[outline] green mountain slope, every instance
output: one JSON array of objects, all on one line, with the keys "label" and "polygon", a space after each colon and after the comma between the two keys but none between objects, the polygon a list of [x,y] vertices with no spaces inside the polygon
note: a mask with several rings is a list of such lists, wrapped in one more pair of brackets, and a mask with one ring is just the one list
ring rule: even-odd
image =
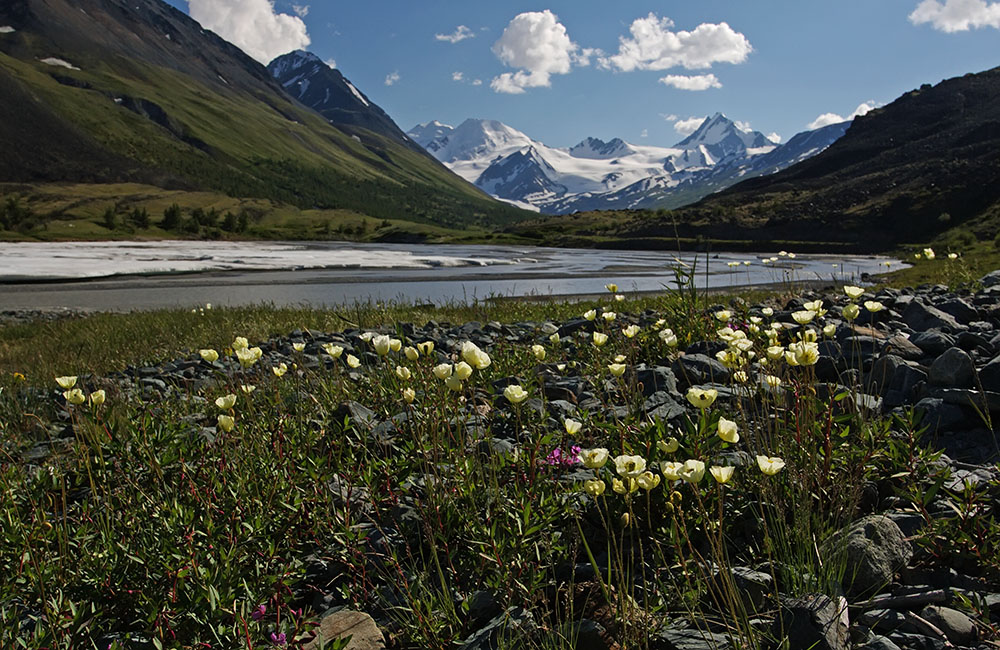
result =
[{"label": "green mountain slope", "polygon": [[264,67],[178,11],[158,0],[12,0],[0,4],[0,24],[14,29],[0,36],[0,183],[82,182],[87,183],[135,182],[171,189],[213,190],[233,196],[269,199],[305,209],[343,209],[380,218],[397,218],[449,226],[511,222],[526,214],[492,199],[436,162],[369,130],[348,135],[285,94]]}]

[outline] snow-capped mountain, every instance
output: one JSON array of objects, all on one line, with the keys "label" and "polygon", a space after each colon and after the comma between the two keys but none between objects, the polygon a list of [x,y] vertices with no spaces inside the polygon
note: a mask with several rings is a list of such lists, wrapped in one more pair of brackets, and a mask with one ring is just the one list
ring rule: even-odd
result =
[{"label": "snow-capped mountain", "polygon": [[286,91],[302,103],[318,112],[335,126],[350,133],[357,133],[352,127],[360,127],[388,137],[410,148],[424,152],[423,148],[412,141],[379,106],[373,102],[336,69],[332,68],[311,52],[299,50],[279,56],[268,64],[267,69]]},{"label": "snow-capped mountain", "polygon": [[637,145],[615,138],[607,142],[591,137],[570,148],[552,148],[503,123],[492,120],[467,119],[456,128],[436,121],[415,126],[407,135],[460,176],[500,199],[521,205],[528,204],[543,212],[556,214],[579,210],[648,207],[673,207],[689,203],[747,177],[771,173],[822,150],[842,134],[847,124],[839,125],[801,134],[782,146],[718,113],[705,119],[698,129],[672,147]]}]

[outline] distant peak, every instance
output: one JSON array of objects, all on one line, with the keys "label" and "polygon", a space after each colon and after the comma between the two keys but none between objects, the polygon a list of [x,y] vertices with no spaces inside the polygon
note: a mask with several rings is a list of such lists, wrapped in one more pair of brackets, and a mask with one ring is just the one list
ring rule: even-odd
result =
[{"label": "distant peak", "polygon": [[319,57],[310,52],[302,50],[296,50],[277,57],[269,63],[267,67],[271,70],[274,76],[278,76],[310,64],[316,64],[327,65]]}]

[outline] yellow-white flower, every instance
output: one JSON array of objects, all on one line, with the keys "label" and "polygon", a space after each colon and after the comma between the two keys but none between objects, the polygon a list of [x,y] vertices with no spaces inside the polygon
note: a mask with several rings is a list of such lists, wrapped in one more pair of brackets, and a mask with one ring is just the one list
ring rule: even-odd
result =
[{"label": "yellow-white flower", "polygon": [[326,343],[322,345],[325,352],[334,359],[339,358],[342,354],[344,350],[343,346],[335,345],[332,343]]},{"label": "yellow-white flower", "polygon": [[483,351],[476,345],[470,341],[463,342],[461,350],[461,356],[469,365],[478,370],[483,370],[491,365],[491,360],[488,354]]},{"label": "yellow-white flower", "polygon": [[923,255],[927,260],[931,260],[935,259],[935,253],[932,248],[924,248],[923,251]]},{"label": "yellow-white flower", "polygon": [[726,322],[730,320],[732,316],[732,311],[724,309],[715,312],[714,317],[718,320],[722,322]]},{"label": "yellow-white flower", "polygon": [[618,289],[618,285],[613,283],[605,284],[605,288],[612,294],[617,293]]},{"label": "yellow-white flower", "polygon": [[596,309],[592,309],[587,311],[583,315],[584,318],[589,321],[594,321],[596,318]]},{"label": "yellow-white flower", "polygon": [[774,311],[771,307],[765,307],[761,309],[761,313],[766,317],[769,317],[773,315]]},{"label": "yellow-white flower", "polygon": [[613,297],[615,301],[620,302],[624,301],[625,297],[625,296],[621,294],[617,294]]},{"label": "yellow-white flower", "polygon": [[414,389],[409,387],[402,390],[402,396],[405,402],[408,404],[412,403],[414,400],[416,395]]},{"label": "yellow-white flower", "polygon": [[954,252],[947,254],[948,259],[950,260],[954,260],[958,258],[959,254]]},{"label": "yellow-white flower", "polygon": [[602,317],[605,321],[610,322],[614,321],[618,315],[612,311],[605,311],[602,313]]},{"label": "yellow-white flower", "polygon": [[463,387],[463,383],[461,379],[456,375],[451,375],[444,380],[445,385],[451,390],[456,392],[461,391]]},{"label": "yellow-white flower", "polygon": [[247,349],[249,346],[248,339],[245,337],[236,337],[232,345],[233,350],[235,351],[243,349]]},{"label": "yellow-white flower", "polygon": [[809,342],[804,341],[790,344],[786,356],[786,362],[789,354],[793,356],[795,362],[789,365],[808,366],[815,365],[819,358],[819,352],[818,345],[814,342]]},{"label": "yellow-white flower", "polygon": [[511,384],[506,387],[503,392],[504,397],[513,404],[518,404],[524,401],[528,397],[528,393],[519,384]]},{"label": "yellow-white flower", "polygon": [[361,363],[359,359],[355,356],[349,353],[346,358],[346,362],[349,368],[356,368],[360,367]]},{"label": "yellow-white flower", "polygon": [[836,333],[836,325],[832,323],[823,326],[823,335],[828,338],[832,338]]},{"label": "yellow-white flower", "polygon": [[233,430],[235,425],[235,421],[233,417],[228,415],[222,414],[217,415],[217,428],[227,433]]},{"label": "yellow-white flower", "polygon": [[680,472],[684,467],[684,463],[675,461],[668,461],[660,464],[660,469],[666,479],[670,481],[675,481],[680,479]]},{"label": "yellow-white flower", "polygon": [[297,352],[302,352],[306,349],[306,344],[303,342],[296,342],[292,343],[293,350]]},{"label": "yellow-white flower", "polygon": [[712,405],[718,396],[718,391],[715,389],[704,389],[692,387],[687,391],[686,398],[692,405],[698,408],[707,408]]},{"label": "yellow-white flower", "polygon": [[623,354],[619,354],[614,357],[614,363],[623,363],[626,361],[627,357]]},{"label": "yellow-white flower", "polygon": [[367,343],[371,341],[376,336],[375,332],[368,331],[361,334],[359,337],[361,340]]},{"label": "yellow-white flower", "polygon": [[816,316],[820,317],[824,316],[827,312],[823,307],[823,300],[816,300],[814,301],[804,303],[804,307],[806,310],[814,312]]},{"label": "yellow-white flower", "polygon": [[416,346],[419,352],[425,356],[429,356],[433,352],[434,348],[434,341],[426,341],[425,342],[417,343]]},{"label": "yellow-white flower", "polygon": [[808,310],[800,310],[792,313],[792,317],[797,323],[802,324],[806,324],[812,321],[816,317],[816,312]]},{"label": "yellow-white flower", "polygon": [[399,352],[402,347],[402,341],[397,338],[390,338],[389,341],[390,350],[393,352]]},{"label": "yellow-white flower", "polygon": [[616,473],[623,477],[634,478],[646,470],[646,463],[645,459],[637,455],[619,455],[614,460]]},{"label": "yellow-white flower", "polygon": [[546,356],[546,349],[541,345],[535,344],[531,346],[532,353],[537,361],[543,361]]},{"label": "yellow-white flower", "polygon": [[564,420],[564,427],[567,434],[572,435],[576,434],[580,431],[582,427],[582,423],[578,421],[573,419],[568,418]]},{"label": "yellow-white flower", "polygon": [[452,364],[444,363],[437,365],[432,369],[432,373],[439,379],[444,380],[451,376],[453,372],[453,368]]},{"label": "yellow-white flower", "polygon": [[232,409],[235,404],[237,400],[237,396],[234,394],[227,394],[227,395],[220,397],[215,400],[215,403],[218,408],[222,410],[227,410]]},{"label": "yellow-white flower", "polygon": [[657,333],[662,342],[669,347],[676,347],[678,343],[677,337],[674,333],[671,328],[666,328]]},{"label": "yellow-white flower", "polygon": [[403,350],[405,356],[410,362],[415,361],[419,358],[420,354],[416,348],[412,346],[406,346]]},{"label": "yellow-white flower", "polygon": [[717,431],[720,438],[727,443],[734,444],[738,442],[740,438],[738,431],[738,426],[736,422],[723,417],[718,420]]},{"label": "yellow-white flower", "polygon": [[584,482],[584,490],[589,496],[596,497],[601,495],[605,492],[606,486],[604,481],[600,479],[589,479]]},{"label": "yellow-white flower", "polygon": [[262,356],[262,350],[258,346],[253,348],[240,348],[235,350],[235,353],[242,367],[246,368],[252,366],[260,360]]},{"label": "yellow-white flower", "polygon": [[845,293],[850,299],[855,300],[861,297],[864,293],[864,288],[852,285],[844,285],[843,289]]},{"label": "yellow-white flower", "polygon": [[611,374],[616,377],[621,377],[624,373],[626,369],[626,364],[617,363],[608,365],[608,369]]},{"label": "yellow-white flower", "polygon": [[91,402],[94,406],[100,406],[104,404],[106,400],[106,394],[105,390],[102,389],[92,392],[89,397]]},{"label": "yellow-white flower", "polygon": [[61,376],[55,378],[57,385],[65,390],[68,390],[74,387],[77,381],[77,376]]},{"label": "yellow-white flower", "polygon": [[635,479],[639,487],[647,491],[651,490],[658,486],[661,480],[659,475],[647,470],[639,474]]},{"label": "yellow-white flower", "polygon": [[638,334],[640,330],[640,326],[634,324],[627,327],[622,330],[623,334],[628,338],[632,338]]},{"label": "yellow-white flower", "polygon": [[558,333],[554,333],[549,337],[549,341],[554,345],[559,345],[561,341],[560,337]]},{"label": "yellow-white flower", "polygon": [[410,370],[403,366],[396,366],[395,373],[398,378],[403,381],[407,381],[411,378],[412,374]]},{"label": "yellow-white flower", "polygon": [[712,466],[709,471],[718,484],[727,484],[731,479],[735,471],[735,467],[731,466]]},{"label": "yellow-white flower", "polygon": [[454,365],[454,374],[458,379],[463,381],[469,378],[473,372],[473,367],[464,361],[461,361]]},{"label": "yellow-white flower", "polygon": [[272,371],[275,376],[280,378],[285,375],[288,369],[287,364],[283,362],[277,367],[272,367]]},{"label": "yellow-white flower", "polygon": [[782,385],[782,381],[780,377],[773,375],[765,375],[763,378],[765,384],[771,388],[777,388]]},{"label": "yellow-white flower", "polygon": [[248,395],[252,393],[256,390],[256,386],[251,384],[244,384],[240,386],[241,391]]},{"label": "yellow-white flower", "polygon": [[199,352],[200,357],[205,361],[209,363],[213,363],[218,360],[219,356],[218,352],[213,349],[200,349]]},{"label": "yellow-white flower", "polygon": [[747,372],[742,370],[738,370],[732,374],[732,378],[735,383],[745,383],[748,381],[749,377]]},{"label": "yellow-white flower", "polygon": [[657,442],[657,447],[661,452],[666,453],[672,453],[676,452],[679,447],[679,441],[675,437],[671,437],[666,441],[661,441],[663,440]]},{"label": "yellow-white flower", "polygon": [[601,347],[607,343],[608,337],[606,334],[599,332],[593,332],[592,339],[593,345],[597,347]]},{"label": "yellow-white flower", "polygon": [[[626,478],[622,480],[618,478],[612,478],[612,487],[615,492],[619,494],[626,494],[634,492],[639,488],[636,478]],[[628,520],[623,518],[624,525],[628,525]],[[623,513],[626,515],[629,513]]]},{"label": "yellow-white flower", "polygon": [[63,392],[64,399],[70,404],[74,405],[78,405],[82,404],[86,401],[86,397],[82,390],[78,388],[72,388]]},{"label": "yellow-white flower", "polygon": [[763,455],[757,455],[756,458],[760,470],[766,475],[775,475],[785,466],[785,462],[779,457],[771,457]]},{"label": "yellow-white flower", "polygon": [[881,311],[884,309],[884,305],[878,301],[865,301],[864,305],[867,310],[872,313],[876,313]]},{"label": "yellow-white flower", "polygon": [[605,448],[593,448],[580,451],[580,458],[585,467],[591,469],[600,469],[607,463],[609,456],[609,451]]},{"label": "yellow-white flower", "polygon": [[718,361],[728,368],[731,369],[739,367],[743,361],[739,350],[732,348],[727,348],[716,353],[716,357]]},{"label": "yellow-white flower", "polygon": [[370,340],[376,352],[380,356],[384,356],[388,354],[390,350],[390,337],[386,335],[376,335]]},{"label": "yellow-white flower", "polygon": [[678,474],[681,479],[692,484],[700,482],[704,475],[706,467],[704,462],[699,460],[690,459],[685,461]]},{"label": "yellow-white flower", "polygon": [[860,308],[855,304],[852,303],[845,306],[842,311],[842,314],[845,319],[850,321],[855,319],[859,316],[860,312]]}]

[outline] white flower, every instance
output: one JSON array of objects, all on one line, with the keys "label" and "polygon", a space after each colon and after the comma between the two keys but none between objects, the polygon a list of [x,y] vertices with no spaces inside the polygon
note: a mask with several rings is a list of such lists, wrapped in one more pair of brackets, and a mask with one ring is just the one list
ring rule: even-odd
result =
[{"label": "white flower", "polygon": [[673,347],[677,346],[678,342],[677,336],[674,333],[671,328],[667,328],[662,330],[658,333],[659,338],[663,341],[663,343],[669,347]]},{"label": "white flower", "polygon": [[302,352],[306,349],[306,344],[303,342],[293,342],[292,345],[293,350],[297,352]]},{"label": "white flower", "polygon": [[579,432],[582,427],[582,423],[578,421],[573,419],[568,418],[564,420],[564,426],[565,430],[569,435],[573,435]]},{"label": "white flower", "polygon": [[542,345],[534,344],[531,348],[532,353],[538,361],[544,361],[546,354],[546,350]]},{"label": "white flower", "polygon": [[639,333],[640,329],[641,328],[637,325],[634,324],[627,327],[622,330],[623,334],[628,338],[632,338]]},{"label": "white flower", "polygon": [[74,387],[77,381],[77,376],[60,376],[54,378],[57,384],[61,388],[68,390]]},{"label": "white flower", "polygon": [[412,375],[411,371],[407,368],[403,366],[396,366],[395,371],[396,376],[400,379],[404,381],[408,381]]},{"label": "white flower", "polygon": [[736,422],[723,417],[719,419],[717,426],[717,432],[720,438],[727,443],[734,444],[738,442],[740,438],[738,431],[738,426]]},{"label": "white flower", "polygon": [[797,323],[802,324],[806,324],[812,321],[816,315],[816,312],[809,310],[800,310],[792,313],[792,317]]},{"label": "white flower", "polygon": [[647,491],[651,490],[658,486],[661,480],[659,475],[655,474],[648,470],[647,470],[639,474],[635,479],[639,487]]},{"label": "white flower", "polygon": [[614,459],[616,472],[621,476],[628,478],[634,478],[646,470],[646,463],[645,459],[637,455],[621,455]]},{"label": "white flower", "polygon": [[865,301],[864,305],[867,310],[872,313],[876,313],[881,311],[884,309],[884,305],[878,301]]},{"label": "white flower", "polygon": [[461,351],[461,356],[469,365],[478,370],[483,370],[491,365],[491,360],[488,354],[483,351],[476,345],[470,341],[466,341],[462,346]]},{"label": "white flower", "polygon": [[785,462],[780,457],[772,457],[761,455],[757,455],[756,458],[760,470],[766,475],[773,475],[778,473],[785,466]]},{"label": "white flower", "polygon": [[927,260],[931,260],[935,259],[935,253],[932,248],[924,248],[923,251],[923,255]]},{"label": "white flower", "polygon": [[419,358],[420,354],[416,348],[411,346],[406,346],[403,350],[405,356],[410,362],[415,361]]},{"label": "white flower", "polygon": [[679,441],[675,437],[671,437],[666,441],[661,441],[663,440],[657,442],[657,448],[663,453],[672,453],[676,452],[679,447]]},{"label": "white flower", "polygon": [[390,350],[390,337],[386,335],[377,335],[370,339],[375,350],[380,356],[384,356],[388,354]]},{"label": "white flower", "polygon": [[614,312],[610,311],[606,311],[602,313],[602,318],[606,321],[610,322],[615,320],[618,315]]},{"label": "white flower", "polygon": [[415,392],[413,388],[408,387],[402,390],[402,396],[405,402],[409,404],[413,402],[415,398]]},{"label": "white flower", "polygon": [[232,345],[232,347],[235,351],[248,348],[249,346],[247,338],[243,337],[236,337]]},{"label": "white flower", "polygon": [[608,337],[606,334],[599,332],[593,332],[592,337],[593,345],[597,347],[601,347],[607,343]]},{"label": "white flower", "polygon": [[596,319],[596,312],[595,308],[590,310],[586,311],[583,315],[584,318],[589,321],[592,321]]},{"label": "white flower", "polygon": [[219,359],[219,355],[217,351],[213,349],[200,349],[199,352],[200,357],[208,363],[212,363]]},{"label": "white flower", "polygon": [[347,365],[351,368],[356,368],[360,367],[361,363],[359,359],[355,355],[347,354],[346,361]]},{"label": "white flower", "polygon": [[433,352],[434,348],[434,341],[424,341],[426,342],[417,343],[416,346],[419,352],[425,356],[429,356]]},{"label": "white flower", "polygon": [[678,474],[681,479],[687,482],[694,484],[701,481],[705,472],[705,462],[698,460],[691,459],[685,461]]},{"label": "white flower", "polygon": [[732,311],[724,309],[715,312],[714,315],[716,319],[722,322],[726,322],[730,320],[732,316]]},{"label": "white flower", "polygon": [[597,479],[589,479],[584,482],[584,490],[589,496],[596,497],[601,495],[605,492],[606,486],[603,480]]},{"label": "white flower", "polygon": [[473,369],[469,364],[464,361],[461,361],[454,365],[454,373],[457,378],[463,381],[467,379],[472,375]]},{"label": "white flower", "polygon": [[528,397],[528,393],[519,384],[511,384],[506,387],[503,392],[505,398],[513,404],[518,404],[524,401]]},{"label": "white flower", "polygon": [[448,377],[444,380],[445,385],[451,390],[456,392],[461,391],[463,387],[463,383],[461,379],[455,374]]},{"label": "white flower", "polygon": [[218,408],[222,410],[228,410],[232,408],[235,404],[237,400],[237,396],[234,394],[230,394],[220,397],[215,400],[215,403]]},{"label": "white flower", "polygon": [[688,391],[686,395],[687,400],[694,406],[698,408],[706,408],[712,405],[718,396],[718,391],[715,389],[704,389],[692,387]]},{"label": "white flower", "polygon": [[335,345],[332,343],[326,343],[321,346],[325,352],[334,359],[339,358],[342,354],[344,350],[343,346]]},{"label": "white flower", "polygon": [[621,377],[624,373],[626,369],[626,365],[624,364],[617,363],[608,365],[608,368],[611,374],[616,377]]},{"label": "white flower", "polygon": [[730,481],[736,468],[732,466],[713,466],[709,470],[714,479],[720,484],[725,484]]},{"label": "white flower", "polygon": [[605,448],[593,448],[580,451],[580,458],[585,467],[591,469],[599,469],[605,465],[609,457],[609,451]]},{"label": "white flower", "polygon": [[864,289],[861,287],[850,285],[844,285],[843,289],[846,295],[853,300],[855,300],[860,297],[864,294]]},{"label": "white flower", "polygon": [[279,366],[272,367],[272,371],[275,376],[280,378],[284,376],[287,372],[288,368],[286,363],[282,362]]},{"label": "white flower", "polygon": [[452,364],[444,363],[437,365],[432,369],[432,373],[439,379],[444,380],[451,376],[453,372],[453,368]]},{"label": "white flower", "polygon": [[660,464],[660,469],[666,479],[672,481],[680,480],[680,472],[684,467],[684,463],[675,461],[668,461]]},{"label": "white flower", "polygon": [[562,342],[558,333],[554,333],[549,337],[549,341],[554,345],[558,345]]},{"label": "white flower", "polygon": [[761,309],[761,312],[764,316],[769,317],[773,315],[774,311],[771,307],[765,307]]}]

